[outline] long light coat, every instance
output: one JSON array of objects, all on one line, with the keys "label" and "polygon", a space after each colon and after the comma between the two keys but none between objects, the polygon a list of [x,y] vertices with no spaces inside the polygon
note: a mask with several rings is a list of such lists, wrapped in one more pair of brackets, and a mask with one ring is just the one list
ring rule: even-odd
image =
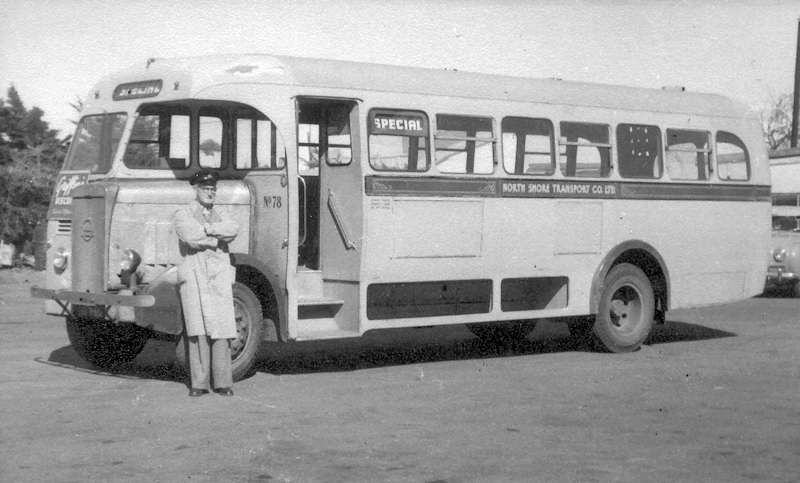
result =
[{"label": "long light coat", "polygon": [[205,215],[203,205],[196,201],[190,205],[174,213],[173,224],[179,239],[179,248],[183,260],[178,267],[178,283],[186,331],[187,336],[207,335],[213,339],[228,339],[237,337],[234,315],[232,287],[235,280],[235,269],[231,264],[227,246],[237,235],[239,227],[235,221],[222,219],[219,213],[213,208]]}]

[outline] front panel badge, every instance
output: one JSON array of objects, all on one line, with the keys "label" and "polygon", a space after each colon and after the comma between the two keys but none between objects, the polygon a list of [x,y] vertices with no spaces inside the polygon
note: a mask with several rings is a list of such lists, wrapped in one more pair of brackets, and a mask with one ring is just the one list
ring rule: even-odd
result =
[{"label": "front panel badge", "polygon": [[92,220],[88,218],[83,221],[81,226],[80,235],[81,239],[87,242],[91,241],[95,237],[95,232]]}]

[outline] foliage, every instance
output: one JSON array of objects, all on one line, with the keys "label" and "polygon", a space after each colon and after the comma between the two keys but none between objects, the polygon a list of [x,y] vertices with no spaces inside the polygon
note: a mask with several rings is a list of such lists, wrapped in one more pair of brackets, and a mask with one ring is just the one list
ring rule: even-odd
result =
[{"label": "foliage", "polygon": [[762,132],[769,151],[786,148],[790,145],[793,99],[792,94],[783,94],[772,100],[770,106],[762,112],[761,116]]},{"label": "foliage", "polygon": [[42,119],[44,112],[37,107],[26,109],[16,89],[12,85],[8,90],[6,99],[0,98],[0,238],[21,247],[33,239],[33,231],[37,224],[44,221],[55,180],[66,153],[67,143],[63,140],[59,139],[55,130],[50,129],[48,123]]}]

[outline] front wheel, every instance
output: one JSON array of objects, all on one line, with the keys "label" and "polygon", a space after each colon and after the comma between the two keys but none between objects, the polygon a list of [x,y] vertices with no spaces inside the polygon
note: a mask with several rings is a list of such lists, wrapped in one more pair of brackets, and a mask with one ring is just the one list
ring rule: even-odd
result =
[{"label": "front wheel", "polygon": [[[251,374],[257,361],[258,350],[264,335],[264,328],[262,308],[258,299],[251,289],[239,282],[235,282],[233,286],[233,302],[237,336],[231,342],[232,375],[234,381],[242,380]],[[185,333],[176,344],[176,358],[179,365],[185,370],[189,370]]]},{"label": "front wheel", "polygon": [[631,264],[623,263],[613,267],[606,277],[592,331],[596,341],[601,348],[611,352],[630,352],[638,349],[647,338],[652,330],[655,312],[655,299],[651,283],[642,270]]},{"label": "front wheel", "polygon": [[69,340],[77,354],[86,361],[104,369],[109,369],[123,363],[131,361],[142,351],[148,339],[149,331],[136,325],[128,323],[115,323],[104,319],[74,316],[68,316],[66,320],[66,327]]}]

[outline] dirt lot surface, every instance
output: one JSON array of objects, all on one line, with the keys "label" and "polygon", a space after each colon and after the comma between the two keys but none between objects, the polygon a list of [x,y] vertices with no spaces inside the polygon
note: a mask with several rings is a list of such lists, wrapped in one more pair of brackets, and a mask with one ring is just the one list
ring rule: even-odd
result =
[{"label": "dirt lot surface", "polygon": [[153,340],[135,361],[110,374],[81,361],[71,348],[61,319],[43,315],[42,302],[28,297],[29,286],[42,283],[40,272],[1,270],[0,281],[0,481],[241,481],[341,482],[362,481],[461,482],[472,481],[797,481],[800,470],[800,301],[789,298],[759,298],[715,308],[671,312],[651,344],[633,354],[613,355],[590,352],[571,342],[563,324],[540,324],[527,341],[508,349],[484,345],[461,326],[378,333],[354,341],[320,342],[264,348],[264,362],[254,376],[235,385],[235,397],[207,396],[189,399],[183,378],[174,366],[171,345]]}]

